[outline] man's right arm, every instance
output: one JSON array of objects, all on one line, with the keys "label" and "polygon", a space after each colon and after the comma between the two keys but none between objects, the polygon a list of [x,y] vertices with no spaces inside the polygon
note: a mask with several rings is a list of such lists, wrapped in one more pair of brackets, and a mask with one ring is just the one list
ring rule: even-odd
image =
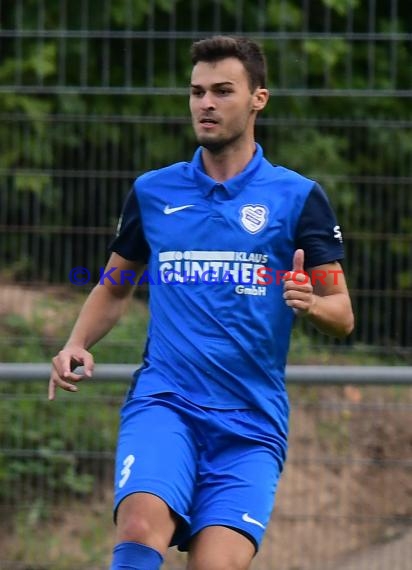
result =
[{"label": "man's right arm", "polygon": [[[69,338],[63,349],[52,359],[52,369],[49,384],[49,399],[54,400],[57,386],[66,391],[76,392],[77,388],[75,384],[83,378],[92,376],[94,364],[93,357],[88,350],[110,331],[118,321],[124,312],[133,294],[135,286],[130,281],[137,281],[143,269],[144,265],[140,262],[128,260],[116,253],[112,253],[105,269],[105,274],[109,273],[111,279],[105,279],[94,287],[83,306]],[[79,365],[84,366],[84,375],[76,374],[72,371]],[[122,278],[128,270],[135,278],[129,281]]]}]

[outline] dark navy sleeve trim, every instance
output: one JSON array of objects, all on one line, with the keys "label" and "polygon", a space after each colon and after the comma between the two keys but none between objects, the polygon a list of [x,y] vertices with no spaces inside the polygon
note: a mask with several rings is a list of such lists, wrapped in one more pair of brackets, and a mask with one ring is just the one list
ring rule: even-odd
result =
[{"label": "dark navy sleeve trim", "polygon": [[134,187],[128,192],[118,224],[116,234],[109,245],[109,250],[118,254],[124,258],[131,261],[137,261],[146,264],[149,257],[150,250],[145,238],[141,218],[140,208]]},{"label": "dark navy sleeve trim", "polygon": [[297,249],[302,248],[305,253],[305,268],[309,268],[336,261],[341,261],[344,257],[343,243],[341,230],[327,196],[323,189],[316,183],[315,183],[307,198],[297,225],[296,236],[295,240]]}]

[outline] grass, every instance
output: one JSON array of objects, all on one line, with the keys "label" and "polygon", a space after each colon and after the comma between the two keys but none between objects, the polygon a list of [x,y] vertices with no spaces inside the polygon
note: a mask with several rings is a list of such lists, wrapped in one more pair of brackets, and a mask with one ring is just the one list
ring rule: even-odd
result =
[{"label": "grass", "polygon": [[[4,316],[0,325],[0,361],[7,362],[48,362],[64,344],[69,335],[85,296],[81,294],[73,294],[62,300],[59,295],[54,296],[46,295],[31,308],[28,314],[9,313]],[[129,310],[113,330],[93,348],[93,353],[97,362],[104,363],[135,363],[140,361],[145,342],[148,313],[146,306],[143,302],[136,299],[132,303]]]},{"label": "grass", "polygon": [[50,510],[46,505],[36,502],[26,510],[20,509],[15,518],[13,532],[7,538],[7,545],[1,554],[9,560],[19,561],[28,564],[35,561],[47,561],[44,568],[50,570],[71,570],[75,568],[98,568],[107,567],[114,538],[114,532],[111,516],[111,497],[107,496],[99,501],[92,501],[88,500],[86,504],[79,501]]}]

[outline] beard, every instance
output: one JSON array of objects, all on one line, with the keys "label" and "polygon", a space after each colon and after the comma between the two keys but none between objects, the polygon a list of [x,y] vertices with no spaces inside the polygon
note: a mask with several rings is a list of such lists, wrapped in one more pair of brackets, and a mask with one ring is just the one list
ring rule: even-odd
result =
[{"label": "beard", "polygon": [[243,135],[243,131],[240,131],[228,136],[214,137],[210,137],[206,134],[196,135],[197,140],[198,144],[202,146],[206,149],[213,154],[218,154],[238,141]]}]

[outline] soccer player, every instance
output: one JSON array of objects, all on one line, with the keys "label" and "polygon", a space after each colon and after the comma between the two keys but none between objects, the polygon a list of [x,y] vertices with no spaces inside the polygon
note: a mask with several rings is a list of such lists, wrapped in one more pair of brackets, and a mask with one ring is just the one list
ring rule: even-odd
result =
[{"label": "soccer player", "polygon": [[291,329],[295,316],[307,319],[322,332],[341,339],[352,331],[354,320],[349,296],[340,262],[343,257],[341,232],[324,191],[315,182],[281,166],[269,164],[254,137],[255,118],[268,102],[265,58],[259,46],[248,39],[216,36],[193,43],[190,107],[194,131],[199,145],[191,161],[178,163],[139,176],[125,202],[106,270],[107,279],[95,286],[82,309],[67,344],[53,360],[48,397],[53,400],[57,387],[74,392],[83,376],[74,372],[75,365],[84,365],[84,377],[92,376],[93,358],[89,349],[116,324],[134,291],[133,281],[125,276],[140,275],[146,266],[145,281],[150,282],[150,319],[147,344],[141,368],[136,372],[122,409],[116,461],[114,513],[117,531],[111,570],[158,570],[170,544],[188,551],[188,570],[246,570],[257,552],[271,516],[276,490],[287,452],[288,404],[284,375]]}]

